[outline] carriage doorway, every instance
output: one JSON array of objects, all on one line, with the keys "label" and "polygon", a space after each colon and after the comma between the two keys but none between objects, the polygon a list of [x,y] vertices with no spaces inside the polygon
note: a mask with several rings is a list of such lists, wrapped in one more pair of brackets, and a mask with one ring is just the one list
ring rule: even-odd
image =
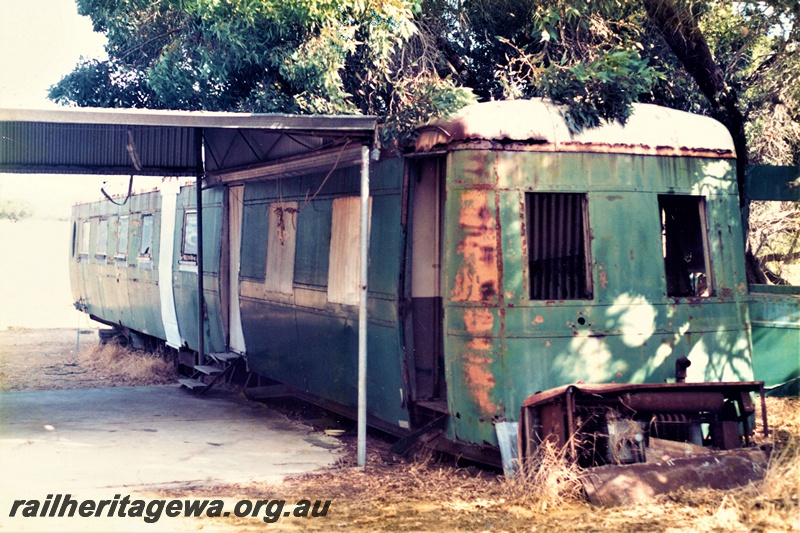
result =
[{"label": "carriage doorway", "polygon": [[444,157],[430,157],[411,161],[410,175],[412,196],[411,205],[412,247],[411,281],[414,376],[414,401],[437,401],[446,399],[446,383],[444,375],[443,336],[443,306],[441,289],[442,237]]}]

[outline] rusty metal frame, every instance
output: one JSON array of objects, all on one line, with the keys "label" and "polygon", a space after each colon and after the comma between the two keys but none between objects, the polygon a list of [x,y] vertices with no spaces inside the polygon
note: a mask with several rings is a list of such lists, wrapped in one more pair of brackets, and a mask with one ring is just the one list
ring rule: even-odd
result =
[{"label": "rusty metal frame", "polygon": [[[576,424],[576,410],[579,405],[591,405],[593,399],[598,403],[617,402],[626,409],[636,411],[625,403],[635,399],[638,406],[649,405],[648,409],[640,412],[683,412],[688,413],[713,411],[706,406],[718,397],[720,401],[718,408],[720,412],[725,402],[734,401],[738,407],[736,421],[746,425],[749,417],[756,414],[756,408],[750,398],[750,393],[757,393],[761,400],[761,414],[764,437],[769,433],[764,395],[764,384],[760,381],[747,382],[634,384],[567,385],[532,395],[522,405],[519,419],[520,423],[518,439],[521,459],[524,463],[529,452],[529,442],[542,442],[547,439],[555,439],[556,444],[566,449],[568,458],[574,462],[578,459],[577,437],[581,430]],[[565,427],[559,432],[557,425],[553,425],[553,431],[545,435],[537,435],[534,428],[530,427],[530,420],[543,420],[539,413],[545,408],[554,410],[556,419],[562,420]],[[744,447],[751,447],[750,431],[756,429],[747,427],[744,432]]]}]

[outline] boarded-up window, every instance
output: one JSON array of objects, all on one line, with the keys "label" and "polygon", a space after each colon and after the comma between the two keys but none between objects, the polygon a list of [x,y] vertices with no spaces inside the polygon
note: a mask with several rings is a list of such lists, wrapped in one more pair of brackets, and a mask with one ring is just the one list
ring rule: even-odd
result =
[{"label": "boarded-up window", "polygon": [[119,216],[118,232],[117,249],[116,251],[117,256],[123,257],[127,256],[128,233],[129,225],[129,216]]},{"label": "boarded-up window", "polygon": [[293,278],[295,258],[298,206],[298,202],[282,202],[280,203],[271,203],[269,207],[268,243],[266,265],[266,291],[287,294],[293,294]]},{"label": "boarded-up window", "polygon": [[90,221],[87,220],[82,222],[81,233],[80,248],[79,252],[82,254],[88,254],[90,247]]},{"label": "boarded-up window", "polygon": [[99,219],[99,225],[98,240],[96,248],[96,254],[99,255],[105,256],[107,252],[108,236],[108,219]]},{"label": "boarded-up window", "polygon": [[528,247],[530,298],[536,300],[592,299],[592,291],[588,231],[587,198],[585,194],[565,193],[527,193],[526,198],[527,210]]},{"label": "boarded-up window", "polygon": [[141,233],[141,237],[139,249],[139,255],[143,257],[150,257],[152,253],[153,233],[153,215],[143,215],[142,218]]},{"label": "boarded-up window", "polygon": [[698,196],[658,195],[662,227],[662,250],[664,259],[667,289],[667,295],[675,297],[698,296],[709,296],[713,295],[708,246],[705,199]]},{"label": "boarded-up window", "polygon": [[[351,305],[357,305],[359,301],[360,261],[360,241],[361,235],[360,216],[360,197],[346,197],[333,199],[332,210],[331,237],[328,278],[328,301],[335,303]],[[369,217],[371,221],[371,197],[369,207]]]},{"label": "boarded-up window", "polygon": [[198,246],[197,241],[197,213],[193,211],[184,213],[184,221],[181,252],[181,260],[195,262],[197,259]]}]

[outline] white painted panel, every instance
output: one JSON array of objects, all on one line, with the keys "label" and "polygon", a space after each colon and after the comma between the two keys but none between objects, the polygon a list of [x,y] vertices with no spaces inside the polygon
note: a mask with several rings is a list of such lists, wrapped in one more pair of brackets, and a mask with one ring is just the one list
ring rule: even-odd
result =
[{"label": "white painted panel", "polygon": [[174,250],[174,237],[177,195],[181,186],[176,182],[168,182],[161,185],[162,203],[158,271],[162,321],[166,336],[166,342],[168,346],[179,349],[183,343],[178,326],[172,279],[172,269]]},{"label": "white painted panel", "polygon": [[266,291],[288,294],[293,294],[293,279],[296,243],[297,215],[298,202],[293,202],[270,203],[269,209],[268,242],[266,264]]},{"label": "white painted panel", "polygon": [[[360,197],[355,197],[334,198],[332,206],[331,243],[329,259],[328,284],[328,302],[350,305],[358,305],[359,299],[360,247]],[[371,222],[372,199],[370,197],[369,216]]]},{"label": "white painted panel", "polygon": [[241,257],[241,241],[244,193],[244,186],[229,187],[229,264],[230,268],[229,277],[229,328],[229,349],[235,353],[246,353],[246,348],[240,312],[239,287],[239,276]]}]

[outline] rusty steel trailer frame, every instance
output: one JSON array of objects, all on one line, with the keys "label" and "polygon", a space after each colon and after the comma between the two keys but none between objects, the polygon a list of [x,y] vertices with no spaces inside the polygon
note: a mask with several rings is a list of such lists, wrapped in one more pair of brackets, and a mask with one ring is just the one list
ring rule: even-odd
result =
[{"label": "rusty steel trailer frame", "polygon": [[[763,479],[767,464],[767,450],[755,446],[750,438],[756,427],[749,419],[757,413],[750,394],[759,393],[761,403],[761,415],[764,437],[769,433],[762,381],[747,382],[635,384],[573,384],[534,394],[523,403],[520,412],[517,442],[520,468],[524,471],[535,467],[539,446],[550,443],[563,452],[567,460],[582,467],[579,479],[588,500],[597,505],[629,505],[647,502],[657,495],[684,488],[730,489]],[[702,424],[708,424],[708,436],[703,436]],[[735,410],[728,406],[735,402]]]},{"label": "rusty steel trailer frame", "polygon": [[[769,434],[763,380],[727,383],[666,383],[574,385],[567,385],[532,395],[522,405],[520,411],[519,448],[522,461],[531,455],[531,442],[536,445],[551,438],[557,446],[568,446],[570,460],[577,460],[576,436],[581,429],[576,422],[576,408],[581,404],[617,402],[629,410],[647,413],[682,412],[705,412],[715,409],[711,404],[716,398],[709,399],[708,392],[723,396],[723,401],[736,401],[739,405],[739,422],[746,423],[746,419],[756,410],[748,394],[757,392],[761,400],[761,419],[764,436]],[[552,405],[554,423],[552,431],[536,436],[531,426],[532,414],[542,410]],[[751,446],[749,431],[744,431],[744,446]],[[563,426],[556,425],[563,420]]]}]

